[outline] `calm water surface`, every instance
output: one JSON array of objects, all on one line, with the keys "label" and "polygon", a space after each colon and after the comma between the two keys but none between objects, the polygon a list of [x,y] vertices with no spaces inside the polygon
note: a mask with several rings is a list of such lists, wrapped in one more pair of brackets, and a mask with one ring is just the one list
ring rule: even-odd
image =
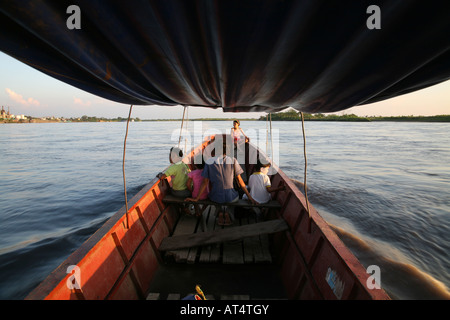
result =
[{"label": "calm water surface", "polygon": [[[385,122],[363,123],[327,122],[306,122],[309,200],[365,266],[376,265],[380,266],[382,287],[395,299],[407,299],[450,298],[450,123],[397,123]],[[75,250],[113,214],[124,205],[122,169],[122,155],[126,123],[53,123],[49,124],[0,124],[0,299],[22,299],[55,268]],[[133,195],[169,164],[167,155],[170,147],[177,144],[180,122],[138,122],[130,124],[127,147],[126,174],[129,197]],[[273,122],[274,138],[274,156],[283,171],[293,179],[303,181],[304,164],[301,122]],[[194,128],[205,134],[221,132],[228,133],[232,122],[189,122],[191,139],[186,141],[186,146],[196,144],[202,138],[193,134]],[[259,139],[262,149],[266,147],[266,122],[242,121],[241,126],[255,144]]]}]

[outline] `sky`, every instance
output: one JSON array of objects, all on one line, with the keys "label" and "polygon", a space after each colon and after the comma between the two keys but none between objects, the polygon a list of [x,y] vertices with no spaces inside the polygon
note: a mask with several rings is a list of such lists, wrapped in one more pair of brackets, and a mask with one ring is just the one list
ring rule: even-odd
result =
[{"label": "sky", "polygon": [[[128,117],[129,105],[116,103],[88,93],[50,77],[0,52],[0,106],[4,106],[6,111],[9,106],[10,114],[38,117],[80,117],[84,115],[109,118]],[[437,85],[411,93],[377,103],[354,107],[340,112],[337,114],[355,114],[359,116],[384,116],[419,115],[426,116],[446,114],[450,114],[450,80]],[[132,117],[138,117],[142,119],[181,119],[183,114],[183,107],[179,106],[170,107],[154,106],[133,106]],[[189,119],[200,118],[258,118],[267,113],[225,113],[220,109],[215,109],[192,107],[188,109]]]}]

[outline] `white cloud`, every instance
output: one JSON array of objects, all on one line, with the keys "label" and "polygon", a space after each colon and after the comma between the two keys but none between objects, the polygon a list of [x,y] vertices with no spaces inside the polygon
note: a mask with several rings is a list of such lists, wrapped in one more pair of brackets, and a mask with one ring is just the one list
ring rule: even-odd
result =
[{"label": "white cloud", "polygon": [[85,106],[83,107],[91,106],[92,102],[90,101],[86,101],[85,103],[82,99],[74,97],[74,104],[76,105]]},{"label": "white cloud", "polygon": [[27,106],[39,106],[40,104],[40,102],[32,98],[24,99],[23,96],[15,92],[8,88],[5,89],[5,90],[10,98],[12,100],[20,104]]}]

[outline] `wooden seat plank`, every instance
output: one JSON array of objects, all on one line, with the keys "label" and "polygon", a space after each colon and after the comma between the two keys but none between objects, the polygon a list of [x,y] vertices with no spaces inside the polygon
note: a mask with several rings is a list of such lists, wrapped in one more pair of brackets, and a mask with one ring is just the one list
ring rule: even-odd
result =
[{"label": "wooden seat plank", "polygon": [[[248,207],[272,208],[271,209],[281,208],[281,204],[275,200],[270,201],[267,203],[262,203],[254,205],[243,199],[239,199],[238,201],[224,204],[220,204],[225,206]],[[176,204],[195,203],[215,206],[219,204],[217,203],[210,200],[200,200],[196,202],[186,201],[182,198],[178,198],[172,195],[168,195],[163,198],[162,202],[168,204]]]},{"label": "wooden seat plank", "polygon": [[[251,248],[252,256],[252,262],[257,263],[263,262],[263,255],[259,235],[256,235],[245,239],[246,243],[249,248]],[[248,217],[249,224],[255,224],[256,222],[255,217],[249,216],[251,217]]]},{"label": "wooden seat plank", "polygon": [[282,219],[276,219],[254,224],[239,226],[193,234],[176,235],[163,239],[158,249],[161,251],[175,250],[179,249],[205,245],[241,239],[248,237],[285,231],[289,228],[286,222]]},{"label": "wooden seat plank", "polygon": [[[220,244],[212,244],[210,245],[206,245],[201,248],[201,253],[199,258],[199,262],[206,263],[214,263],[220,260]],[[215,207],[210,205],[209,209],[209,214],[205,215],[206,221],[206,230],[213,231],[217,227],[216,222]]]},{"label": "wooden seat plank", "polygon": [[[235,240],[229,241],[223,243],[223,254],[222,263],[225,264],[243,264],[244,262],[243,250],[242,245],[242,241],[240,238],[239,240]],[[238,226],[239,226],[240,222],[241,219],[236,219],[233,223]],[[224,230],[231,228],[235,228],[236,227],[226,226],[225,225]]]},{"label": "wooden seat plank", "polygon": [[[260,234],[259,236],[255,236],[254,238],[258,245],[257,247],[257,251],[255,255],[255,262],[258,263],[271,263],[272,261],[272,257],[269,248],[269,241],[268,234]],[[258,221],[258,218],[254,217],[250,217],[249,220],[252,224]]]},{"label": "wooden seat plank", "polygon": [[[248,237],[243,239],[243,243],[244,261],[246,263],[253,263],[254,261],[254,244],[252,240],[253,237]],[[247,217],[243,217],[242,219],[241,217],[241,225],[248,225],[249,223],[248,219]]]},{"label": "wooden seat plank", "polygon": [[[197,218],[192,216],[182,215],[180,219],[174,232],[174,235],[179,236],[186,235],[190,235],[194,233],[196,229],[197,223]],[[186,262],[188,258],[189,253],[191,246],[188,247],[180,248],[172,250],[168,250],[165,254],[169,256],[173,256],[176,262]]]}]

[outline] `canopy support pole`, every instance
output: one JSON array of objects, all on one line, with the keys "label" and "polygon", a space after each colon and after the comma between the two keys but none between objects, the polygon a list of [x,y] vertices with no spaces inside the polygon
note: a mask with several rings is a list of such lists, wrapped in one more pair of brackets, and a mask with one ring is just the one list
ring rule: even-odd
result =
[{"label": "canopy support pole", "polygon": [[[273,143],[272,126],[272,122],[271,113],[268,113],[266,116],[266,154],[268,158],[269,156],[269,129],[270,131],[270,156],[271,162],[273,165],[273,157],[274,159],[273,152]],[[270,130],[269,127],[269,125],[270,126]]]},{"label": "canopy support pole", "polygon": [[272,124],[272,120],[271,113],[269,113],[270,123],[270,131],[271,147],[271,162],[273,166],[274,163],[274,152],[273,141]]},{"label": "canopy support pole", "polygon": [[303,112],[300,112],[302,123],[303,142],[304,160],[305,165],[304,172],[304,188],[306,203],[306,208],[308,215],[309,220],[308,221],[308,225],[307,232],[310,233],[311,231],[311,217],[310,213],[308,197],[307,192],[307,165],[306,146],[306,142],[304,124],[304,117]]},{"label": "canopy support pole", "polygon": [[181,140],[183,130],[185,115],[187,107],[188,106],[184,106],[183,114],[180,130],[179,136],[178,147],[179,149]]},{"label": "canopy support pole", "polygon": [[125,162],[126,146],[129,124],[133,105],[130,105],[129,113],[127,122],[125,138],[124,139],[123,159],[122,164],[122,168],[124,187],[125,204],[126,208],[126,229],[129,229],[128,212],[129,211],[127,197],[126,179],[125,174]]},{"label": "canopy support pole", "polygon": [[266,115],[266,147],[265,151],[266,149],[266,154],[268,154],[268,140],[269,142],[268,137],[269,132],[268,125],[268,119],[269,115],[267,113]]}]

